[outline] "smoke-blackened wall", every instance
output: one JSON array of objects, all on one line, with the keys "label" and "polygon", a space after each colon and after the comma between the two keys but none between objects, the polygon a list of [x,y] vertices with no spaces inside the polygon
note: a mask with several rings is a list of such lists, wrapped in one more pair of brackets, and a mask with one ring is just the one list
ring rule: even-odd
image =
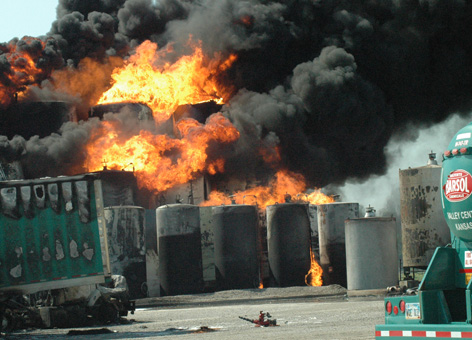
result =
[{"label": "smoke-blackened wall", "polygon": [[[218,82],[231,90],[222,111],[239,129],[241,137],[230,151],[224,150],[227,161],[225,177],[264,178],[269,172],[284,168],[303,173],[311,185],[322,186],[333,182],[341,183],[348,178],[365,178],[371,174],[381,174],[386,168],[384,149],[392,135],[398,136],[411,123],[427,126],[442,121],[452,113],[470,111],[472,95],[472,27],[469,22],[472,12],[472,3],[457,0],[383,1],[266,1],[206,0],[196,1],[174,0],[60,0],[57,9],[57,18],[47,36],[34,40],[13,40],[0,46],[0,103],[4,106],[11,105],[15,94],[29,86],[28,98],[41,99],[62,98],[57,92],[58,72],[82,68],[85,62],[110,68],[114,58],[126,59],[142,41],[149,39],[164,48],[172,44],[175,54],[184,53],[188,39],[199,40],[204,51],[209,57],[217,52],[225,55],[234,54],[238,57],[231,67],[217,75]],[[94,91],[86,95],[66,93],[89,107],[109,82],[109,72],[103,72]],[[39,71],[34,77],[26,77],[26,63],[16,55],[24,49]],[[36,159],[37,148],[26,148],[24,159]],[[28,142],[35,145],[45,143],[37,139]],[[60,136],[67,138],[64,129]]]}]

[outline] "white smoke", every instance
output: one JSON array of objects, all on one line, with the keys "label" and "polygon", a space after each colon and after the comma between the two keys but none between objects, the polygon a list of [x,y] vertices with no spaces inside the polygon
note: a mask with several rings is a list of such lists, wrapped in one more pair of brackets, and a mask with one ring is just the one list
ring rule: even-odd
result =
[{"label": "white smoke", "polygon": [[418,130],[418,127],[411,126],[409,131],[414,137],[407,140],[399,140],[393,137],[385,147],[388,169],[385,175],[379,176],[372,176],[362,183],[351,180],[346,182],[344,186],[337,189],[341,196],[342,201],[358,202],[363,209],[371,204],[377,211],[377,216],[381,217],[394,215],[399,222],[400,218],[400,204],[399,171],[401,169],[414,168],[426,165],[428,161],[428,154],[432,151],[436,153],[438,164],[442,165],[442,156],[450,141],[457,131],[472,121],[472,112],[465,116],[453,115],[443,122],[429,127]]}]

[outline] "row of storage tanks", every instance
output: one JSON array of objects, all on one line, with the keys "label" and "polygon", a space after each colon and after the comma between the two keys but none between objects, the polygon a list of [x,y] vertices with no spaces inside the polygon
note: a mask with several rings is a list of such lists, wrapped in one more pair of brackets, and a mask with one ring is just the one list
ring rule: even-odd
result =
[{"label": "row of storage tanks", "polygon": [[[125,276],[135,297],[185,294],[216,290],[251,288],[272,286],[281,287],[305,285],[305,276],[310,268],[312,248],[323,271],[323,285],[338,284],[353,290],[382,288],[397,285],[399,278],[399,259],[397,247],[397,228],[395,217],[359,217],[359,203],[336,202],[317,206],[308,204],[286,203],[269,206],[262,213],[253,205],[234,205],[205,207],[183,204],[164,205],[154,210],[145,210],[141,207],[125,206],[106,208],[106,212],[111,259],[114,272]],[[405,278],[409,279],[410,269],[426,268],[436,247],[450,243],[449,231],[442,215],[439,185],[440,167],[433,162],[423,167],[400,170],[401,240],[401,251]]]},{"label": "row of storage tanks", "polygon": [[105,208],[105,215],[107,223],[110,255],[113,272],[126,276],[133,297],[193,294],[211,290],[244,289],[262,287],[282,287],[306,285],[305,277],[310,269],[312,247],[323,270],[323,284],[339,284],[350,289],[363,289],[378,288],[396,284],[398,280],[398,271],[395,217],[383,218],[377,217],[359,218],[359,204],[338,202],[318,206],[294,203],[286,203],[267,206],[264,218],[254,205],[228,205],[209,207],[202,207],[186,204],[173,204],[161,206],[154,211],[145,211],[142,207],[126,206]]}]

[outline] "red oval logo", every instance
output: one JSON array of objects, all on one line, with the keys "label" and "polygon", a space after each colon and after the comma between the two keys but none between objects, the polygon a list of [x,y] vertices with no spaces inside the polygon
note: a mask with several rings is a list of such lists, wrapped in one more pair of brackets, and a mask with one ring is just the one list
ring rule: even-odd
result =
[{"label": "red oval logo", "polygon": [[472,191],[472,177],[470,173],[464,170],[459,169],[452,172],[448,175],[448,179],[443,187],[444,194],[448,201],[453,202],[458,202],[462,201],[466,199],[471,195]]}]

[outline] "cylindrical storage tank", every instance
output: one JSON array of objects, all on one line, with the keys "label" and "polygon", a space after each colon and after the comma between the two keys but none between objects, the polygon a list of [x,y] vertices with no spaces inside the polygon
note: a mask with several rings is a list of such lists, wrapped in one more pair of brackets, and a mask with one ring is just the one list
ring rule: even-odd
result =
[{"label": "cylindrical storage tank", "polygon": [[259,274],[257,244],[257,207],[250,205],[229,205],[227,206],[217,206],[212,209],[214,232],[214,252],[217,289],[221,290],[257,288],[259,284]]},{"label": "cylindrical storage tank", "polygon": [[346,266],[347,276],[347,290],[379,289],[397,285],[399,280],[398,273],[398,258],[396,236],[396,220],[392,217],[387,218],[375,217],[370,218],[362,218],[346,219],[345,224]]},{"label": "cylindrical storage tank", "polygon": [[308,213],[310,224],[311,246],[314,252],[318,252],[319,248],[318,233],[318,219],[317,221],[318,215],[317,211],[318,209],[318,205],[309,204],[308,207]]},{"label": "cylindrical storage tank", "polygon": [[436,248],[450,243],[450,231],[444,218],[441,202],[441,192],[440,188],[441,170],[441,166],[432,164],[421,167],[399,170],[400,188],[401,224],[402,232],[402,251],[403,267],[418,268],[425,268],[427,267]]},{"label": "cylindrical storage tank", "polygon": [[305,277],[309,270],[311,265],[310,246],[310,223],[306,204],[285,203],[267,206],[266,210],[267,218],[267,235],[268,257],[271,279],[277,287],[301,286],[305,286]]},{"label": "cylindrical storage tank", "polygon": [[147,288],[147,297],[156,297],[160,296],[160,286],[158,272],[159,263],[158,252],[156,220],[156,214],[154,209],[145,209],[145,234],[146,256],[146,266]]},{"label": "cylindrical storage tank", "polygon": [[146,286],[146,252],[144,232],[145,214],[145,208],[134,206],[112,206],[104,208],[104,213],[106,224],[109,255],[112,274],[117,274],[126,277],[131,299],[147,297]]},{"label": "cylindrical storage tank", "polygon": [[323,285],[338,284],[344,287],[347,287],[346,266],[345,239],[345,219],[359,218],[359,203],[354,203],[337,202],[320,205],[318,207],[318,232],[320,252],[320,262],[323,272]]},{"label": "cylindrical storage tank", "polygon": [[198,206],[183,204],[172,204],[159,207],[156,210],[156,221],[158,240],[159,265],[158,272],[161,289],[161,296],[202,293],[203,289],[202,256],[201,247],[200,216]]},{"label": "cylindrical storage tank", "polygon": [[200,226],[201,236],[202,258],[203,277],[205,289],[205,292],[214,291],[216,286],[215,266],[214,245],[214,233],[213,220],[212,209],[211,205],[206,207],[199,207],[200,213]]}]

